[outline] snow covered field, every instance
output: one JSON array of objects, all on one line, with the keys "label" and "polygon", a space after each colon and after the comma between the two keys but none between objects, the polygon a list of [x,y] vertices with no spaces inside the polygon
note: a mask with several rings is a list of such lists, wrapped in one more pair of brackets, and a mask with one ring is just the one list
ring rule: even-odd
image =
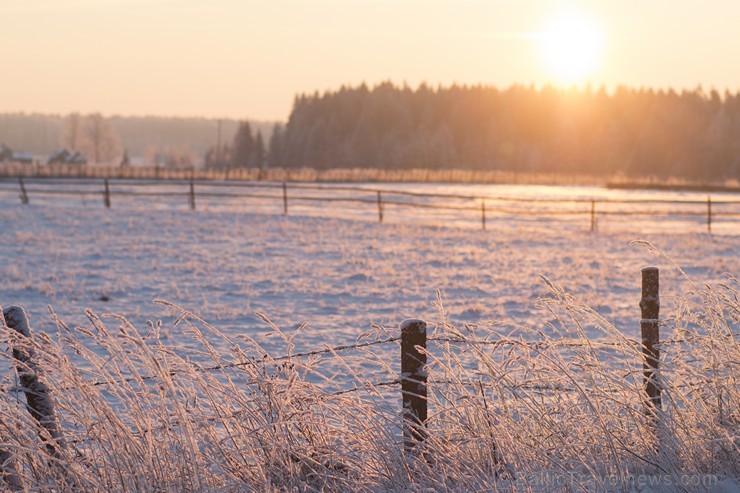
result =
[{"label": "snow covered field", "polygon": [[[575,326],[564,327],[539,301],[553,295],[540,275],[559,285],[604,317],[628,338],[639,339],[640,268],[652,264],[661,268],[661,316],[669,318],[685,311],[682,294],[708,284],[715,285],[740,274],[740,227],[726,220],[719,234],[705,234],[700,218],[678,225],[668,222],[619,222],[612,215],[600,222],[598,232],[590,232],[587,216],[563,222],[550,219],[503,217],[489,222],[487,231],[476,230],[477,218],[460,221],[451,216],[416,215],[417,210],[389,211],[383,224],[378,224],[371,207],[366,218],[350,219],[348,210],[341,205],[296,205],[283,217],[281,204],[248,205],[205,200],[192,212],[181,199],[166,207],[158,198],[140,198],[117,201],[109,211],[103,208],[99,198],[68,197],[32,198],[31,205],[19,205],[16,194],[2,193],[0,197],[0,306],[24,305],[36,332],[57,332],[47,305],[69,326],[90,326],[84,311],[121,314],[143,333],[148,331],[147,321],[162,321],[161,336],[169,346],[200,349],[191,336],[174,324],[179,312],[152,302],[163,299],[191,311],[236,341],[254,339],[277,356],[286,350],[286,343],[275,335],[265,317],[293,338],[298,351],[352,343],[362,334],[380,325],[396,336],[398,324],[406,318],[424,318],[433,327],[494,327],[505,334],[527,326],[516,337],[556,337],[559,330],[576,337]],[[360,361],[355,369],[370,381],[386,381],[398,370],[397,345],[378,346],[375,351],[391,368]],[[579,195],[586,197],[631,193],[549,187],[516,188],[494,192],[533,196]],[[418,185],[447,193],[479,193],[463,186]],[[592,340],[606,340],[601,328],[587,323],[582,328]],[[218,351],[229,352],[228,342],[215,338],[210,341]],[[339,386],[352,379],[340,374],[333,377]],[[633,240],[645,240],[671,259]],[[672,262],[676,262],[691,279],[686,279]]]},{"label": "snow covered field", "polygon": [[[314,204],[291,206],[289,217],[282,217],[282,203],[273,204],[273,211],[250,212],[247,200],[239,211],[208,204],[193,212],[184,203],[163,210],[159,197],[122,201],[105,211],[98,198],[81,200],[77,197],[32,198],[30,206],[19,205],[16,196],[0,193],[0,226],[3,232],[0,303],[25,305],[39,331],[49,327],[48,304],[71,326],[84,322],[84,309],[122,314],[138,324],[167,315],[151,301],[160,298],[187,307],[229,334],[256,336],[268,329],[254,314],[257,310],[286,330],[307,324],[298,341],[306,346],[347,343],[374,324],[395,328],[404,318],[419,317],[437,323],[436,294],[439,290],[452,324],[496,320],[542,328],[548,317],[533,306],[547,291],[539,276],[544,275],[597,310],[627,334],[636,336],[641,267],[650,264],[660,266],[664,300],[691,288],[666,259],[631,241],[645,239],[674,259],[698,283],[722,281],[724,272],[737,275],[740,270],[740,224],[726,223],[723,234],[707,235],[700,221],[667,232],[665,223],[632,220],[635,232],[600,224],[600,232],[590,233],[586,216],[574,224],[551,219],[489,219],[487,232],[465,227],[466,223],[445,215],[419,218],[417,210],[386,211],[385,224],[376,224],[372,207],[367,221],[310,217],[306,215],[346,216],[345,205],[323,204],[306,211],[300,210]],[[595,189],[544,187],[498,189],[494,193],[526,196],[595,196]],[[460,186],[418,186],[446,193],[481,192]],[[633,192],[643,197],[655,197],[656,193]],[[626,192],[602,191],[612,197]]]}]

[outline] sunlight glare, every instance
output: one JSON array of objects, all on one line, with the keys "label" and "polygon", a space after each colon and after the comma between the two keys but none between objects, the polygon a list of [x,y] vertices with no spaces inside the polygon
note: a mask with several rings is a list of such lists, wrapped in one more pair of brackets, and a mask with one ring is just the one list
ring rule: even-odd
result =
[{"label": "sunlight glare", "polygon": [[544,60],[556,82],[567,84],[582,82],[595,71],[600,62],[604,41],[604,36],[597,22],[591,18],[582,14],[574,12],[567,12],[552,18],[541,39]]}]

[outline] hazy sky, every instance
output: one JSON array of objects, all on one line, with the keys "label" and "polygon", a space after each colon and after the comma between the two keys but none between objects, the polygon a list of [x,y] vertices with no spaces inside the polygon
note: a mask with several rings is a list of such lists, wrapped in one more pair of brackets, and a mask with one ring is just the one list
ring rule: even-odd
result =
[{"label": "hazy sky", "polygon": [[597,1],[511,0],[0,0],[0,48],[3,70],[0,79],[0,112],[15,111],[57,113],[100,111],[104,114],[196,116],[286,120],[295,95],[362,83],[374,84],[387,80],[416,87],[422,81],[435,85],[484,83],[506,88],[512,84],[582,83],[662,87],[740,90],[740,0],[611,0]]}]

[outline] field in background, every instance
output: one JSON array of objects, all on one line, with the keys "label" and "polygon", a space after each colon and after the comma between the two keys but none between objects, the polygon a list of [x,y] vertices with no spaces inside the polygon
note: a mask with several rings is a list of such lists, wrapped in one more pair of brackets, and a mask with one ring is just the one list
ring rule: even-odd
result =
[{"label": "field in background", "polygon": [[[432,318],[436,290],[457,307],[452,313],[468,314],[469,320],[519,318],[515,321],[530,324],[531,305],[543,288],[537,276],[543,274],[600,306],[619,321],[634,319],[633,306],[637,297],[639,268],[655,259],[629,241],[648,238],[704,282],[719,282],[723,272],[738,273],[738,231],[707,236],[703,217],[678,222],[609,216],[599,219],[597,235],[589,231],[589,216],[579,215],[567,222],[547,217],[489,218],[488,229],[481,231],[479,211],[451,212],[388,207],[382,224],[378,224],[376,204],[289,202],[289,215],[284,217],[282,199],[199,199],[196,211],[189,210],[185,183],[176,195],[113,197],[111,209],[104,208],[98,182],[95,195],[31,196],[31,204],[21,205],[15,188],[0,195],[0,221],[6,240],[1,248],[7,261],[1,271],[5,295],[12,298],[1,303],[39,303],[29,307],[33,313],[43,313],[47,304],[78,320],[84,307],[138,313],[154,298],[168,299],[198,310],[207,319],[227,322],[231,328],[242,327],[254,309],[278,316],[279,326],[295,326],[309,316],[318,326],[339,329],[338,338],[349,327],[367,327],[372,321],[395,326],[402,317],[386,318],[389,313]],[[556,187],[510,187],[415,185],[412,191],[449,193],[495,191],[501,196],[550,198],[590,196],[656,198],[654,193]],[[680,199],[693,198],[688,192],[667,196]],[[628,291],[630,300],[614,296]],[[103,294],[111,299],[101,303]]]},{"label": "field in background", "polygon": [[[42,488],[49,480],[66,481],[91,489],[220,489],[404,491],[417,486],[462,491],[498,488],[503,491],[613,491],[632,484],[629,476],[706,478],[715,475],[724,491],[736,491],[737,432],[738,387],[736,371],[738,319],[737,284],[725,275],[739,272],[738,234],[707,235],[701,227],[628,230],[600,226],[597,235],[588,231],[588,221],[566,229],[546,221],[494,221],[488,230],[451,227],[451,219],[418,221],[416,213],[393,216],[378,225],[372,207],[367,221],[346,220],[340,207],[315,218],[304,203],[284,217],[280,200],[256,211],[252,204],[201,201],[193,212],[180,192],[171,202],[155,197],[130,197],[104,209],[100,195],[51,197],[21,205],[16,194],[0,193],[0,228],[3,232],[0,305],[25,305],[37,334],[48,333],[52,341],[41,343],[43,359],[72,443],[87,464],[72,452],[63,459],[65,474],[49,462],[13,392],[2,395],[2,417],[17,434],[3,440],[25,450],[29,482]],[[286,354],[339,345],[397,336],[400,321],[414,317],[426,319],[437,337],[504,338],[522,344],[463,351],[440,341],[429,348],[435,363],[430,377],[446,382],[433,397],[430,454],[445,461],[417,462],[404,457],[398,434],[398,390],[373,385],[398,378],[398,347],[391,342],[360,353],[281,359]],[[640,268],[651,263],[660,267],[663,335],[688,340],[674,349],[666,348],[667,407],[672,413],[664,456],[656,457],[640,401],[641,361],[632,341],[639,337]],[[574,189],[523,188],[510,191],[516,196],[573,195]],[[581,393],[545,393],[526,388],[541,384],[581,389]],[[94,384],[138,375],[155,378],[109,387]],[[584,349],[557,349],[556,343],[575,339],[591,342]],[[250,362],[212,374],[192,368]],[[3,388],[7,393],[16,385],[8,357]],[[524,342],[548,341],[548,346],[535,351]],[[631,240],[647,240],[670,258]],[[619,343],[603,354],[599,343]],[[704,381],[700,392],[685,386]],[[665,478],[653,491],[667,491]],[[356,386],[364,391],[335,395]],[[482,381],[483,391],[467,383]]]}]

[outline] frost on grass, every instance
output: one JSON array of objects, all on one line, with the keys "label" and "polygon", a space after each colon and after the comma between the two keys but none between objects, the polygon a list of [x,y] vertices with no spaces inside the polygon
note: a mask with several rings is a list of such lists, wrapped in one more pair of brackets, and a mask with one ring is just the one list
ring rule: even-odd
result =
[{"label": "frost on grass", "polygon": [[[664,402],[656,424],[645,416],[641,345],[555,282],[545,281],[549,292],[537,303],[549,316],[550,329],[492,322],[454,328],[446,319],[443,299],[438,299],[441,320],[433,327],[427,345],[429,388],[428,437],[420,454],[404,455],[400,424],[399,388],[368,380],[357,368],[380,366],[398,381],[398,362],[384,357],[381,348],[391,345],[396,355],[398,341],[349,349],[328,348],[310,354],[296,353],[292,338],[263,315],[264,322],[283,342],[278,350],[268,350],[253,340],[233,339],[197,315],[174,304],[161,302],[177,314],[173,328],[191,340],[188,344],[170,345],[160,322],[137,328],[122,316],[86,313],[88,323],[70,328],[52,312],[57,333],[34,340],[36,362],[54,396],[60,418],[60,430],[71,450],[54,458],[39,436],[38,426],[25,410],[19,393],[7,385],[1,396],[2,449],[13,457],[22,485],[29,490],[146,491],[619,491],[634,489],[634,477],[672,478],[674,486],[687,477],[713,477],[727,485],[739,476],[740,389],[738,379],[740,306],[737,280],[728,277],[727,281],[675,298],[672,309],[661,321],[663,362],[660,376]],[[13,341],[13,332],[3,323],[2,338]],[[378,328],[377,333],[398,336],[394,331]],[[684,491],[702,490],[694,485]]]}]

